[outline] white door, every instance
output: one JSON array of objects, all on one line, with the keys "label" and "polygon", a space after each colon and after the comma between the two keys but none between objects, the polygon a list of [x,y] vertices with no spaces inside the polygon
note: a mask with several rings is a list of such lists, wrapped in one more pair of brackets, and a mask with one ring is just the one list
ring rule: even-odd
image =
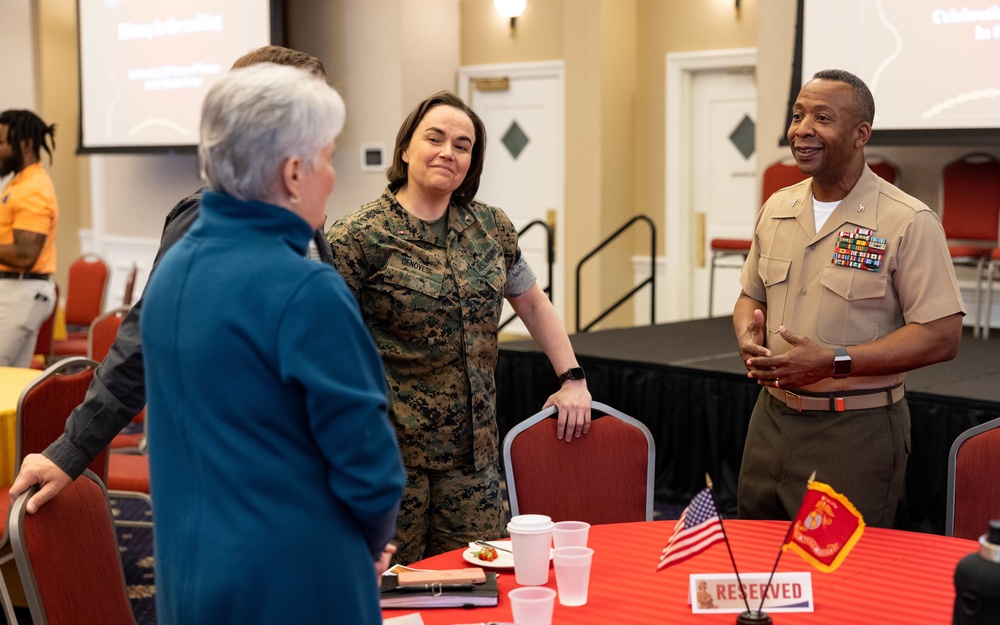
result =
[{"label": "white door", "polygon": [[[560,316],[564,314],[565,306],[562,273],[562,243],[561,228],[564,199],[564,89],[563,66],[560,62],[461,67],[459,74],[459,93],[482,119],[486,127],[487,143],[485,166],[477,198],[504,210],[519,231],[534,220],[555,224],[555,256],[552,271],[551,297]],[[543,227],[535,225],[519,240],[522,252],[535,273],[542,288],[549,286],[546,233]],[[527,334],[522,324],[516,320],[504,328],[504,333]],[[513,315],[509,305],[505,304],[504,321]]]},{"label": "white door", "polygon": [[697,318],[732,314],[734,304],[740,291],[738,279],[742,263],[739,257],[722,260],[726,268],[717,267],[714,278],[713,311],[708,310],[711,252],[709,242],[715,238],[750,239],[759,202],[756,189],[756,152],[754,142],[756,118],[756,89],[753,71],[738,70],[696,72],[693,81],[692,100],[693,104],[692,179],[691,205],[693,230],[690,234],[695,244],[695,252],[691,269],[691,317]]},{"label": "white door", "polygon": [[[750,239],[759,203],[756,178],[756,152],[754,143],[756,120],[755,48],[676,53],[667,54],[666,115],[666,170],[665,261],[662,268],[666,287],[658,290],[658,321],[673,322],[708,316],[709,270],[711,259],[709,241],[714,238]],[[738,268],[716,270],[713,309],[715,314],[730,314],[739,292]]]}]

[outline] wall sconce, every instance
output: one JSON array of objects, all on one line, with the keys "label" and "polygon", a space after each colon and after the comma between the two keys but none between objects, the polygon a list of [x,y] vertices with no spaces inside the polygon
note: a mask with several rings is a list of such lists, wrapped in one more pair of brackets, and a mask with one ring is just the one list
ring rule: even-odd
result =
[{"label": "wall sconce", "polygon": [[510,18],[510,27],[513,35],[516,27],[516,18],[522,14],[526,7],[527,0],[494,0],[494,5],[497,11],[502,15]]}]

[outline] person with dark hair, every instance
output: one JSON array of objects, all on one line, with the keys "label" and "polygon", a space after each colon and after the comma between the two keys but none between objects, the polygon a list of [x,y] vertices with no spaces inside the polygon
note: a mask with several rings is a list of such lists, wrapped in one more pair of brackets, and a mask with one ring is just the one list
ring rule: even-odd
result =
[{"label": "person with dark hair", "polygon": [[39,329],[51,313],[56,303],[55,285],[50,276],[56,269],[56,234],[59,210],[53,182],[41,163],[41,149],[47,151],[51,164],[55,125],[47,124],[33,112],[26,110],[7,110],[0,113],[0,179],[13,174],[0,196],[0,366],[29,367],[32,358]]},{"label": "person with dark hair", "polygon": [[892,527],[902,491],[910,446],[910,418],[903,385],[908,371],[955,357],[960,341],[964,308],[940,220],[926,205],[882,179],[866,165],[864,149],[871,136],[875,100],[862,80],[840,69],[819,72],[802,87],[793,106],[787,139],[800,171],[812,177],[774,193],[759,212],[752,246],[741,275],[742,290],[734,307],[733,326],[748,376],[763,387],[752,413],[738,482],[737,507],[741,519],[792,519],[797,512],[811,474],[846,495],[872,527]]},{"label": "person with dark hair", "polygon": [[381,352],[388,379],[391,413],[407,472],[407,484],[397,526],[395,562],[405,563],[464,546],[473,540],[505,535],[503,502],[500,487],[495,379],[500,315],[505,297],[548,357],[562,385],[545,403],[559,407],[557,436],[567,442],[589,431],[591,397],[563,324],[519,251],[516,229],[503,211],[475,199],[484,165],[486,128],[476,113],[452,92],[440,92],[423,101],[409,114],[398,131],[387,187],[381,197],[335,223],[328,232],[336,266],[360,302],[362,315]]},{"label": "person with dark hair", "polygon": [[[139,323],[143,302],[140,297],[123,320],[115,341],[106,357],[97,369],[84,401],[69,417],[63,434],[42,453],[26,456],[10,490],[12,498],[36,482],[42,488],[28,501],[27,510],[32,513],[57,494],[82,473],[91,461],[142,409],[147,401]],[[153,273],[164,253],[184,235],[198,216],[203,189],[200,189],[179,202],[166,217],[160,244],[153,265]],[[234,68],[246,67],[257,62],[272,62],[300,67],[323,79],[327,76],[321,62],[310,55],[278,46],[265,46],[251,51],[234,63]],[[322,232],[317,232],[310,246],[310,256],[328,263],[332,262],[328,246]]]}]

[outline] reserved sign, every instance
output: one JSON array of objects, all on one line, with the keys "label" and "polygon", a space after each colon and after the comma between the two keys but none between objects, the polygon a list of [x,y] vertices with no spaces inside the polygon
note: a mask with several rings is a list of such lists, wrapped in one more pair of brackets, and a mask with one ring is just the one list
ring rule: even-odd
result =
[{"label": "reserved sign", "polygon": [[780,572],[774,574],[769,587],[767,583],[770,573],[740,573],[741,587],[734,573],[722,574],[690,574],[689,600],[693,613],[740,613],[746,610],[748,603],[751,610],[757,610],[763,601],[762,610],[766,612],[813,612],[814,606],[810,572]]}]

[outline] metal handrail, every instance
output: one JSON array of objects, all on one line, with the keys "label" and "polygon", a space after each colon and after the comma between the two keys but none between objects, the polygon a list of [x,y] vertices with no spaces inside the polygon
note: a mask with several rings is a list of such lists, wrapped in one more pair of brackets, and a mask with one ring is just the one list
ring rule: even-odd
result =
[{"label": "metal handrail", "polygon": [[[534,226],[540,226],[544,228],[546,232],[546,246],[547,276],[548,280],[547,285],[543,290],[552,302],[553,296],[553,268],[555,256],[554,245],[554,232],[552,227],[544,221],[538,220],[534,220],[525,225],[518,233],[519,239]],[[509,317],[498,326],[498,332],[512,322],[517,318],[516,313]]]},{"label": "metal handrail", "polygon": [[[633,296],[646,284],[650,284],[650,326],[655,324],[656,289],[655,285],[656,267],[655,261],[656,245],[656,228],[654,222],[648,217],[644,215],[636,215],[602,242],[592,251],[579,261],[576,268],[576,285],[575,292],[576,304],[575,309],[576,333],[586,332],[606,317]],[[584,264],[639,220],[644,222],[650,227],[650,276],[632,289],[582,329],[580,320],[581,310],[581,271]]]}]

